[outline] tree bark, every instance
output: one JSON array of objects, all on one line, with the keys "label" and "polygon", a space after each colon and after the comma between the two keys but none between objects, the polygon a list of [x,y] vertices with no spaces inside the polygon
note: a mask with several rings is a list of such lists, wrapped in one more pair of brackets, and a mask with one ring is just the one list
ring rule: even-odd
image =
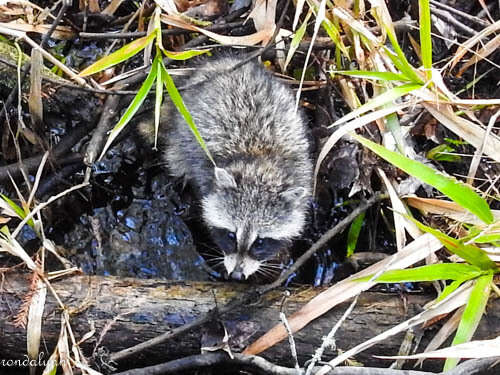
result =
[{"label": "tree bark", "polygon": [[[90,356],[94,353],[97,343],[112,353],[132,346],[189,322],[212,309],[217,305],[221,306],[247,289],[246,285],[229,283],[171,282],[155,280],[122,279],[110,277],[88,276],[74,276],[52,282],[55,291],[66,307],[80,312],[71,316],[71,323],[77,341],[94,328],[96,334],[82,344],[83,351]],[[411,294],[406,295],[366,292],[360,296],[357,306],[341,327],[336,336],[337,349],[345,350],[382,332],[419,312],[424,304],[430,301],[435,296]],[[26,330],[14,325],[13,320],[29,290],[30,276],[17,273],[5,273],[3,281],[0,285],[0,359],[15,359],[26,358]],[[279,290],[270,293],[258,301],[240,307],[222,317],[221,321],[232,337],[231,345],[241,349],[279,322],[279,314],[283,293]],[[141,367],[199,353],[202,328],[194,332],[158,346],[120,364],[119,368]],[[294,335],[300,363],[303,364],[320,345],[322,338],[340,318],[349,304],[344,302]],[[60,308],[52,294],[48,291],[43,320],[41,351],[47,359],[56,344],[60,329]],[[397,335],[359,354],[356,359],[366,366],[377,367],[387,367],[390,362],[371,357],[375,355],[396,355],[403,335]],[[483,318],[473,339],[489,339],[497,336],[500,325],[500,299],[491,302],[487,313]],[[292,290],[292,295],[286,300],[285,311],[288,316],[319,293],[322,289],[302,288]],[[289,345],[286,340],[265,352],[263,356],[273,362],[284,366],[292,364]],[[440,369],[442,361],[426,361],[424,369],[431,371]],[[419,351],[427,344],[435,329],[430,329],[424,334]],[[331,358],[336,354],[330,350],[325,352],[324,360]]]}]

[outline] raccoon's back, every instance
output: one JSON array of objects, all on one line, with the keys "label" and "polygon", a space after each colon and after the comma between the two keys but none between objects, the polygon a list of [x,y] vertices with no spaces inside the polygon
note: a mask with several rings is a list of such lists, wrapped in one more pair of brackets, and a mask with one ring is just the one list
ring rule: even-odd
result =
[{"label": "raccoon's back", "polygon": [[[185,104],[217,165],[224,168],[238,161],[245,163],[262,162],[270,163],[270,168],[283,168],[288,165],[292,168],[282,178],[292,178],[291,183],[307,184],[310,179],[311,166],[304,122],[301,113],[295,111],[294,97],[289,89],[275,78],[257,63],[251,62],[231,71],[224,71],[242,60],[236,56],[227,56],[208,60],[198,66],[196,71],[188,82],[191,88],[181,93]],[[212,166],[181,115],[171,103],[167,102],[164,131],[166,147],[166,157],[171,171],[178,175],[185,175],[201,187],[210,184],[213,174]]]}]

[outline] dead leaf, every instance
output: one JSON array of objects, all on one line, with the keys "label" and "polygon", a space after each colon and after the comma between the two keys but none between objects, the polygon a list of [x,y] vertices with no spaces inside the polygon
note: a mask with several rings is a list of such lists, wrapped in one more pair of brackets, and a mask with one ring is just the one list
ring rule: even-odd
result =
[{"label": "dead leaf", "polygon": [[[114,14],[119,7],[123,2],[123,0],[112,0],[110,4],[102,11],[102,14],[107,15],[114,15]],[[97,11],[99,11],[99,6],[100,5],[96,4],[97,8]]]},{"label": "dead leaf", "polygon": [[450,68],[452,69],[458,62],[462,60],[463,56],[468,52],[472,52],[472,47],[478,43],[482,39],[492,33],[497,32],[500,28],[500,20],[482,30],[476,35],[468,40],[464,43],[460,45],[452,59],[450,61]]},{"label": "dead leaf", "polygon": [[[475,225],[479,227],[485,227],[486,224],[454,202],[440,199],[413,197],[407,197],[406,200],[409,205],[426,213],[430,213],[439,215],[443,215],[459,222],[467,223]],[[500,221],[500,210],[492,210],[495,221]]]},{"label": "dead leaf", "polygon": [[500,335],[494,339],[490,340],[478,340],[456,345],[446,348],[434,351],[423,353],[407,356],[376,356],[379,358],[395,359],[402,358],[410,359],[425,358],[487,358],[500,356]]},{"label": "dead leaf", "polygon": [[[454,313],[439,330],[434,336],[427,346],[424,351],[431,351],[438,348],[440,346],[455,332],[460,322],[464,309],[464,307],[458,309]],[[416,362],[416,365],[423,362],[423,360]]]},{"label": "dead leaf", "polygon": [[500,33],[496,37],[491,40],[482,48],[468,61],[464,64],[462,66],[456,76],[459,77],[471,66],[475,64],[488,56],[492,53],[498,50],[500,43]]},{"label": "dead leaf", "polygon": [[[26,32],[32,32],[42,34],[46,34],[52,26],[49,24],[44,24],[32,25],[18,21],[13,22],[0,22],[0,26],[2,26],[14,30]],[[62,40],[71,39],[75,37],[75,33],[73,31],[71,27],[65,26],[57,26],[52,34],[52,38]]]},{"label": "dead leaf", "polygon": [[220,35],[213,32],[208,31],[188,23],[179,16],[161,14],[161,21],[169,25],[183,29],[194,31],[201,33],[211,38],[224,45],[243,45],[250,46],[255,45],[270,37],[268,31],[262,31],[251,34],[246,36],[242,36],[236,37]]},{"label": "dead leaf", "polygon": [[256,31],[259,32],[263,32],[266,34],[266,38],[261,42],[266,45],[272,37],[276,27],[275,21],[276,13],[276,8],[277,0],[256,0],[254,7],[247,19],[253,19]]},{"label": "dead leaf", "polygon": [[[38,278],[35,292],[32,297],[28,315],[27,330],[27,351],[29,359],[38,359],[41,334],[42,320],[46,298],[47,290],[45,283],[40,279]],[[34,374],[36,370],[36,364],[33,368],[30,363],[30,374]]]},{"label": "dead leaf", "polygon": [[69,346],[67,330],[66,329],[66,323],[65,319],[64,314],[61,314],[61,329],[57,346],[60,358],[60,364],[63,371],[64,375],[73,375]]}]

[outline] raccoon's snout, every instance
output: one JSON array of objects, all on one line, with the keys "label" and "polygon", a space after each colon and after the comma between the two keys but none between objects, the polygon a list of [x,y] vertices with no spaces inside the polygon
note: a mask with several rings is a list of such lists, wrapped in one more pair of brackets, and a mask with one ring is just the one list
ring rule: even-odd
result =
[{"label": "raccoon's snout", "polygon": [[214,241],[221,250],[224,255],[224,259],[223,263],[228,277],[237,280],[247,279],[253,274],[257,273],[262,266],[266,264],[271,260],[280,263],[286,262],[288,258],[288,247],[291,241],[285,240],[277,240],[270,238],[264,238],[258,237],[253,229],[247,227],[247,231],[237,230],[231,233],[229,230],[220,228],[212,228],[211,230]]},{"label": "raccoon's snout", "polygon": [[236,253],[232,254],[226,254],[224,257],[224,266],[229,277],[237,280],[246,279],[253,274],[259,269],[261,262],[248,256],[241,256]]}]

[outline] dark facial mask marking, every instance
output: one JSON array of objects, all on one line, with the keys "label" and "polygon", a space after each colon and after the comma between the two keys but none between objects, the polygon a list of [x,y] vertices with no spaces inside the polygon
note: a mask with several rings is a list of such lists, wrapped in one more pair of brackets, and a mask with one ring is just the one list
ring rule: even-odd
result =
[{"label": "dark facial mask marking", "polygon": [[277,240],[270,238],[257,238],[252,245],[249,252],[252,257],[260,261],[268,260],[275,257],[277,253],[287,245],[287,241],[281,240]]},{"label": "dark facial mask marking", "polygon": [[226,254],[228,254],[236,252],[236,236],[234,232],[231,232],[226,229],[217,228],[213,228],[211,231],[212,237],[216,245]]}]

